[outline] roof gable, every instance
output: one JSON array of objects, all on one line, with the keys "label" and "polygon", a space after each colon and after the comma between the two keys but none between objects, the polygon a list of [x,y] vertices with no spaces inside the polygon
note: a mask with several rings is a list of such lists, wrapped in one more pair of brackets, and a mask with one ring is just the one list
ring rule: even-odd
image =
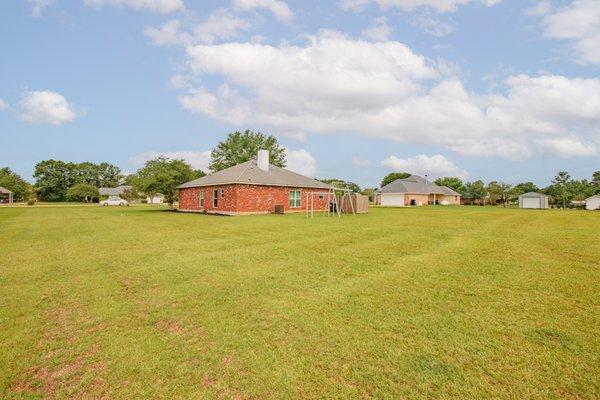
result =
[{"label": "roof gable", "polygon": [[429,194],[451,195],[460,196],[460,194],[449,188],[444,186],[439,186],[419,176],[411,175],[410,177],[403,179],[398,179],[381,188],[379,193],[406,193]]},{"label": "roof gable", "polygon": [[201,187],[228,184],[243,184],[254,185],[277,186],[295,187],[318,188],[329,190],[331,186],[319,181],[273,165],[269,165],[269,170],[265,171],[259,168],[256,160],[251,160],[183,184],[177,188]]}]

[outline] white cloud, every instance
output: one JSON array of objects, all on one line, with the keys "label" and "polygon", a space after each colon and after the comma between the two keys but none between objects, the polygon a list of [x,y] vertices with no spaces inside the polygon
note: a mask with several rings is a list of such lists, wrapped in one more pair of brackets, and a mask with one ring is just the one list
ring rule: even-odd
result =
[{"label": "white cloud", "polygon": [[389,36],[391,35],[392,31],[391,27],[387,24],[387,20],[384,16],[373,20],[373,25],[369,28],[362,30],[361,34],[363,37],[377,41],[384,41],[388,40]]},{"label": "white cloud", "polygon": [[4,111],[4,110],[8,109],[9,105],[2,99],[0,99],[0,111]]},{"label": "white cloud", "polygon": [[364,167],[371,165],[371,161],[367,159],[365,159],[359,156],[353,156],[352,159],[353,164],[357,166]]},{"label": "white cloud", "polygon": [[281,21],[288,22],[293,19],[294,14],[293,14],[286,2],[279,0],[233,0],[232,4],[235,8],[244,10],[265,9],[271,12],[277,19]]},{"label": "white cloud", "polygon": [[460,6],[465,5],[471,2],[484,4],[487,6],[492,6],[502,1],[500,0],[341,0],[340,5],[346,11],[361,11],[369,5],[372,4],[378,5],[381,9],[395,8],[399,8],[405,11],[412,11],[418,8],[429,8],[437,11],[438,12],[454,12]]},{"label": "white cloud", "polygon": [[36,124],[45,124],[60,125],[76,120],[77,114],[74,108],[63,96],[58,93],[50,91],[33,91],[25,94],[20,103],[20,118],[27,123]]},{"label": "white cloud", "polygon": [[211,44],[218,40],[230,39],[238,36],[241,31],[250,29],[252,25],[249,21],[238,17],[233,14],[228,10],[221,9],[216,11],[205,20],[200,23],[188,26],[189,30],[184,30],[181,20],[171,20],[166,22],[158,28],[154,27],[149,27],[144,30],[144,35],[153,41],[153,43],[160,46],[184,45],[189,46],[195,44]]},{"label": "white cloud", "polygon": [[139,11],[143,10],[162,14],[166,14],[184,10],[184,5],[182,0],[84,0],[85,5],[94,7],[98,7],[106,5],[122,7],[128,7]]},{"label": "white cloud", "polygon": [[600,121],[600,79],[580,79],[557,76],[512,76],[497,85],[496,91],[489,94],[479,94],[468,91],[446,63],[429,61],[399,42],[393,41],[374,42],[352,39],[338,32],[322,31],[316,35],[308,37],[305,45],[290,45],[286,43],[275,46],[249,42],[186,46],[187,73],[199,82],[206,75],[217,76],[222,82],[215,88],[195,85],[177,98],[182,106],[193,113],[203,114],[220,121],[239,126],[267,126],[285,135],[292,136],[300,133],[349,134],[387,139],[399,142],[443,146],[457,153],[472,156],[497,156],[513,159],[524,159],[540,151],[548,152],[537,141],[568,136],[575,132],[585,141],[598,142],[598,125]]},{"label": "white cloud", "polygon": [[32,7],[31,15],[37,18],[42,16],[43,12],[43,10],[51,5],[56,1],[54,0],[28,0]]},{"label": "white cloud", "polygon": [[138,168],[142,167],[146,162],[162,156],[169,159],[183,159],[195,169],[199,169],[205,172],[208,172],[208,168],[210,161],[210,151],[197,152],[193,151],[180,151],[170,152],[148,151],[134,156],[129,159],[129,163]]},{"label": "white cloud", "polygon": [[577,57],[579,62],[585,64],[595,64],[600,63],[600,1],[596,0],[574,0],[568,5],[557,9],[553,9],[548,2],[542,2],[526,11],[530,15],[536,15],[542,17],[540,24],[542,28],[544,37],[558,39],[566,40],[570,42],[572,50]]},{"label": "white cloud", "polygon": [[287,162],[286,164],[286,168],[296,173],[311,177],[315,176],[317,172],[317,163],[314,157],[307,151],[303,149],[297,150],[291,150],[286,148],[285,150]]},{"label": "white cloud", "polygon": [[565,137],[566,138],[546,139],[542,139],[537,141],[541,148],[546,150],[548,153],[564,157],[596,156],[600,155],[600,146],[591,142],[584,142],[577,138]]},{"label": "white cloud", "polygon": [[461,169],[442,155],[437,155],[429,156],[422,154],[410,158],[402,159],[395,156],[391,156],[381,161],[381,165],[393,171],[401,172],[405,172],[421,176],[427,175],[429,180],[434,180],[441,177],[458,177],[462,179],[468,178],[468,174],[465,170]]},{"label": "white cloud", "polygon": [[423,32],[436,37],[442,37],[448,35],[454,31],[454,26],[449,22],[442,21],[425,14],[417,15],[412,18],[411,22],[411,26],[420,28]]}]

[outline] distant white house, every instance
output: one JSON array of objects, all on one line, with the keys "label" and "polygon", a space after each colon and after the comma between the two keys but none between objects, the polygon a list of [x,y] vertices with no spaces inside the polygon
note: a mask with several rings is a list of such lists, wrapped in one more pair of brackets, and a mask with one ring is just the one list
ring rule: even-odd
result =
[{"label": "distant white house", "polygon": [[533,192],[529,192],[519,196],[519,207],[527,209],[548,209],[548,196],[541,193]]},{"label": "distant white house", "polygon": [[147,196],[146,199],[147,203],[150,204],[163,204],[164,202],[164,195],[160,193],[158,193],[151,196]]},{"label": "distant white house", "polygon": [[600,210],[600,195],[596,195],[590,197],[586,199],[586,209],[589,210]]}]

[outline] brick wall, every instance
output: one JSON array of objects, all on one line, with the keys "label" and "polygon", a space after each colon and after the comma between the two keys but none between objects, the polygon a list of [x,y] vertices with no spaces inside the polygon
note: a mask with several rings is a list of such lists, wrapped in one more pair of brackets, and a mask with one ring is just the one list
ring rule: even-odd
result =
[{"label": "brick wall", "polygon": [[[199,188],[187,188],[179,190],[179,210],[184,211],[203,211],[215,213],[227,213],[231,214],[246,213],[274,212],[275,205],[283,205],[286,212],[305,211],[307,207],[307,193],[327,191],[319,189],[265,186],[236,184],[232,185],[214,186]],[[297,208],[290,208],[290,194],[291,190],[301,190],[301,206]],[[327,197],[321,198],[315,193],[314,198],[314,210],[323,210],[328,207]],[[217,207],[213,206],[213,190],[217,190],[219,195]],[[200,207],[200,192],[204,192],[204,208]],[[224,190],[224,197],[221,197],[221,190]]]}]

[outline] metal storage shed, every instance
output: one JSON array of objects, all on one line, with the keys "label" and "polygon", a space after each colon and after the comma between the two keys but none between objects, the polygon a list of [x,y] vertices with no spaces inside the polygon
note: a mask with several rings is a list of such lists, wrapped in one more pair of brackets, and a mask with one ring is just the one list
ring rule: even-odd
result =
[{"label": "metal storage shed", "polygon": [[519,207],[527,209],[548,209],[548,196],[540,193],[534,192],[530,192],[519,196]]},{"label": "metal storage shed", "polygon": [[586,199],[586,209],[589,210],[600,210],[600,195],[596,195],[590,197]]}]

